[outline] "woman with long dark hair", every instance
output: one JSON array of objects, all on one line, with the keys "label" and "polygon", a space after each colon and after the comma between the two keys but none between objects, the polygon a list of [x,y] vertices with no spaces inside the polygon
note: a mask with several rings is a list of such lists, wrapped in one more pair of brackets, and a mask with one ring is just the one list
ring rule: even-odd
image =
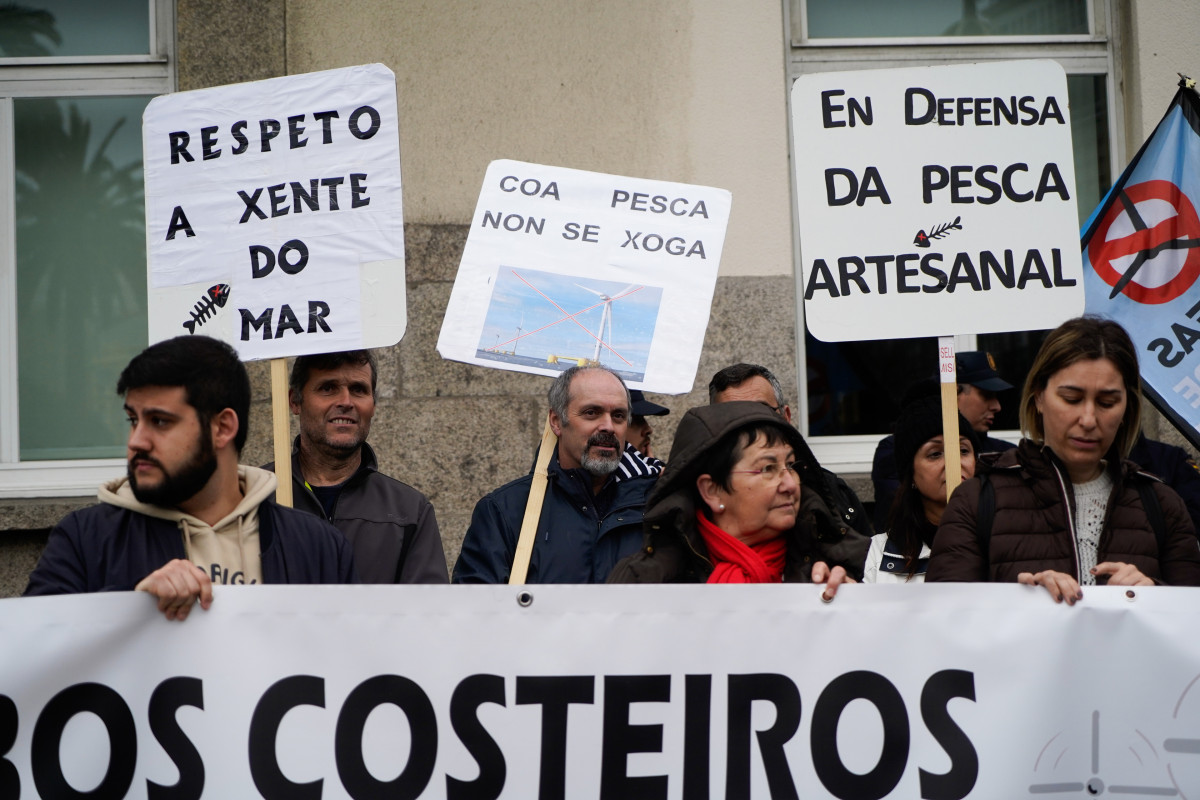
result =
[{"label": "woman with long dark hair", "polygon": [[[901,488],[895,495],[889,512],[886,532],[874,535],[865,563],[863,581],[869,583],[914,583],[923,582],[933,540],[947,503],[945,457],[942,413],[939,397],[931,396],[913,400],[902,409],[895,430],[895,457]],[[962,481],[973,477],[978,443],[976,434],[960,413],[959,418],[959,447]]]}]

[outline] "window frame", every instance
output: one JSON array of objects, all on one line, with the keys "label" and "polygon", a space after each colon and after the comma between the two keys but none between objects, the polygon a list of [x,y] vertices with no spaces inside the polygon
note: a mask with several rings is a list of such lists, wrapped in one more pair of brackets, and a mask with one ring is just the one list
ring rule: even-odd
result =
[{"label": "window frame", "polygon": [[[942,37],[834,39],[805,39],[807,0],[783,0],[786,59],[786,98],[789,143],[795,140],[792,128],[791,86],[800,76],[814,73],[927,66],[1048,57],[1062,64],[1068,75],[1104,75],[1108,102],[1109,174],[1117,176],[1125,164],[1124,99],[1117,88],[1123,84],[1121,73],[1121,47],[1116,0],[1087,0],[1091,34],[999,37]],[[803,291],[799,284],[802,273],[799,232],[794,211],[798,206],[793,164],[794,150],[789,147],[788,156],[792,210],[793,277],[796,282],[795,310],[797,319],[795,346],[798,383],[794,407],[798,426],[821,464],[834,472],[869,473],[875,450],[884,433],[809,437],[809,412]],[[976,349],[976,334],[955,335],[955,351]],[[1020,438],[1020,431],[993,431],[988,435],[1016,443]]]},{"label": "window frame", "polygon": [[162,95],[176,90],[175,43],[175,0],[147,0],[150,39],[146,53],[130,55],[0,58],[0,499],[93,495],[98,484],[123,472],[126,463],[120,458],[20,462],[19,386],[16,305],[15,171],[13,100],[21,98],[144,95]]}]

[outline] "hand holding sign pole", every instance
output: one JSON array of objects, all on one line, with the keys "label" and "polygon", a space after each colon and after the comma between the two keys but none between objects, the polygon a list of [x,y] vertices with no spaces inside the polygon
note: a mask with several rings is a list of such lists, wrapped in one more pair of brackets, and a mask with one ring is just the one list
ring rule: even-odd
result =
[{"label": "hand holding sign pole", "polygon": [[374,64],[161,96],[149,103],[143,121],[148,262],[149,338],[153,342],[179,335],[209,335],[231,343],[244,360],[273,359],[275,448],[281,500],[291,490],[285,357],[393,345],[402,338],[406,325],[405,281],[398,124],[394,74],[385,66]]},{"label": "hand holding sign pole", "polygon": [[[553,377],[574,366],[602,365],[616,371],[630,387],[668,394],[686,393],[692,387],[708,320],[731,204],[729,191],[708,187],[604,174],[499,159],[489,165],[437,345],[442,357],[481,366]],[[542,500],[532,490],[518,549],[524,562],[513,566],[511,582],[522,583]],[[558,441],[547,420],[534,481],[544,487],[545,468]]]},{"label": "hand holding sign pole", "polygon": [[[909,69],[809,74],[797,79],[791,92],[802,271],[800,285],[808,328],[817,339],[833,342],[938,336],[948,489],[958,482],[957,414],[953,334],[993,333],[1053,327],[1083,311],[1082,272],[1075,243],[1077,218],[1066,81],[1062,67],[1052,61],[1020,61]],[[914,380],[927,376],[925,369],[915,365]]]}]

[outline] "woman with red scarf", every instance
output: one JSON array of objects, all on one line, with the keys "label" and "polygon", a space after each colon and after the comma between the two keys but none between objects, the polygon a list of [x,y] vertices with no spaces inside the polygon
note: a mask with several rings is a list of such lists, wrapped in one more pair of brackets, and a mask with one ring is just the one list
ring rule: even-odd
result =
[{"label": "woman with red scarf", "polygon": [[704,582],[723,583],[826,582],[825,598],[830,600],[847,577],[839,557],[862,558],[858,549],[843,541],[846,531],[817,492],[804,489],[805,475],[813,475],[820,468],[800,434],[766,404],[753,402],[729,402],[692,409],[683,417],[676,432],[668,465],[648,499],[644,520],[645,536],[643,548],[618,564],[608,579],[610,583]]}]

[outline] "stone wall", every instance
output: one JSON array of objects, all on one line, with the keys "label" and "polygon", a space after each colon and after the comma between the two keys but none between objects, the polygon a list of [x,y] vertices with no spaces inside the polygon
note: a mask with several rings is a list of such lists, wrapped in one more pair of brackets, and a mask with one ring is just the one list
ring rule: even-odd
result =
[{"label": "stone wall", "polygon": [[[405,225],[409,315],[407,335],[397,346],[378,352],[380,369],[376,412],[370,439],[379,456],[381,469],[423,491],[435,506],[450,567],[456,557],[475,502],[492,489],[527,472],[544,424],[549,378],[446,361],[436,352],[436,342],[468,230],[466,225]],[[741,360],[762,363],[776,371],[785,387],[796,387],[794,284],[789,276],[719,278],[696,379],[689,395],[651,397],[671,409],[671,414],[654,420],[657,452],[667,455],[677,422],[685,409],[707,402],[707,381],[716,370]],[[45,540],[46,529],[69,511],[92,503],[92,498],[58,498],[39,500],[0,500],[0,597],[19,594]],[[272,460],[269,366],[264,361],[249,364],[254,388],[250,435],[241,461],[256,465]],[[1185,440],[1156,412],[1150,410],[1143,421],[1148,435],[1183,446]],[[844,475],[865,502],[873,497],[868,475]],[[293,418],[292,436],[298,431]]]},{"label": "stone wall", "polygon": [[[450,566],[456,557],[475,502],[492,489],[527,472],[544,426],[549,378],[446,361],[436,352],[436,343],[468,230],[466,225],[405,225],[409,316],[406,337],[395,347],[380,351],[377,405],[370,440],[379,457],[381,470],[424,491],[435,507]],[[776,371],[785,387],[796,387],[794,288],[789,276],[719,278],[696,381],[690,394],[674,397],[652,396],[673,412],[654,421],[659,453],[667,454],[677,421],[685,409],[707,402],[707,383],[713,372],[731,363],[745,360],[766,364]],[[0,501],[0,597],[19,594],[44,542],[46,529],[71,510],[91,504],[92,498]],[[256,465],[272,460],[269,366],[265,361],[249,364],[254,390],[250,434],[241,462]]]},{"label": "stone wall", "polygon": [[[534,0],[488,24],[463,25],[473,14],[445,14],[423,2],[368,0],[349,11],[334,0],[176,0],[176,81],[181,91],[375,60],[386,62],[398,73],[404,123],[406,238],[409,321],[405,340],[381,354],[378,406],[371,438],[384,470],[428,494],[437,511],[450,564],[455,558],[474,503],[481,495],[527,471],[545,419],[546,378],[443,361],[435,345],[467,233],[466,221],[486,161],[500,154],[603,171],[665,177],[731,188],[737,199],[696,383],[688,396],[653,398],[673,411],[656,422],[657,453],[667,454],[678,418],[685,408],[706,402],[706,382],[714,371],[736,361],[757,361],[775,369],[786,389],[795,392],[796,319],[786,175],[784,72],[777,40],[782,24],[778,0],[730,4],[712,0],[667,3],[652,20],[630,1],[589,18],[548,0]],[[1167,61],[1190,49],[1174,12],[1189,0],[1168,0],[1163,8],[1140,0],[1119,15],[1127,80],[1136,90],[1143,74],[1156,92],[1174,91]],[[92,498],[0,500],[0,597],[19,593],[54,521]],[[256,397],[245,464],[272,461],[268,366],[250,364]],[[1126,104],[1130,152],[1160,114],[1166,99]],[[1184,439],[1155,411],[1144,418],[1147,435],[1182,445]],[[658,59],[669,43],[671,68],[635,68],[631,53]],[[867,475],[844,475],[864,501],[872,496]],[[521,87],[512,97],[494,91],[494,85]],[[1162,37],[1160,28],[1174,25],[1178,36]],[[475,3],[479,15],[494,7]],[[1170,48],[1144,45],[1171,40]]]}]

